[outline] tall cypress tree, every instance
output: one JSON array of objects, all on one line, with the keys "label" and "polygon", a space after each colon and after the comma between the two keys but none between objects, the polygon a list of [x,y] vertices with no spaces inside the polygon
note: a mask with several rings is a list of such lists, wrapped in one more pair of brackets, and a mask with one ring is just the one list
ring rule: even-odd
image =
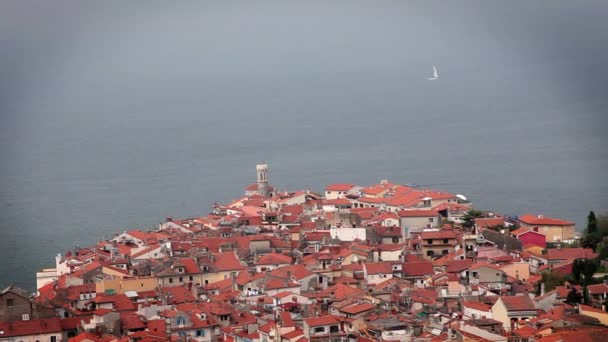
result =
[{"label": "tall cypress tree", "polygon": [[597,233],[597,220],[594,211],[590,211],[588,215],[587,228],[587,233],[589,234],[593,234]]}]

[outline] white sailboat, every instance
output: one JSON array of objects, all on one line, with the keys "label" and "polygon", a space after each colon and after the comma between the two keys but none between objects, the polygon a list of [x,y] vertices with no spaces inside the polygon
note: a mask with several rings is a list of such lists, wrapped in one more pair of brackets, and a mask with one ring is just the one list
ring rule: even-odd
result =
[{"label": "white sailboat", "polygon": [[433,76],[428,78],[428,80],[437,80],[439,77],[437,69],[435,65],[433,65]]}]

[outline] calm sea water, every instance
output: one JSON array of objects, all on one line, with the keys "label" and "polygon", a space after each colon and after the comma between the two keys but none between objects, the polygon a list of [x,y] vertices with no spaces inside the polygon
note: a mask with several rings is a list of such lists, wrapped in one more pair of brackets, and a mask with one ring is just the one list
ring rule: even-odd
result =
[{"label": "calm sea water", "polygon": [[[255,179],[255,163],[269,163],[271,183],[281,189],[321,189],[332,182],[374,183],[383,178],[466,194],[480,208],[513,215],[533,212],[573,220],[581,227],[589,210],[605,211],[608,206],[606,131],[608,100],[608,4],[599,1],[580,3],[538,1],[493,5],[483,1],[464,2],[459,7],[446,7],[438,1],[415,5],[391,1],[308,2],[297,5],[283,2],[160,5],[153,2],[130,7],[121,2],[90,5],[40,2],[36,5],[3,1],[0,11],[0,110],[0,286],[14,283],[33,290],[36,269],[53,265],[55,253],[110,237],[119,230],[153,227],[167,216],[183,217],[207,214],[213,202],[226,202],[241,195],[244,187]],[[434,64],[439,68],[440,80],[428,81]]]}]

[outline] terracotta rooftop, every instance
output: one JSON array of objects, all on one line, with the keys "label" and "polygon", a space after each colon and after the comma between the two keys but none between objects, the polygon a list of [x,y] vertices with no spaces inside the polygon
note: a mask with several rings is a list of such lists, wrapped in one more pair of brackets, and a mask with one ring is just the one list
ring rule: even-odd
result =
[{"label": "terracotta rooftop", "polygon": [[565,226],[574,225],[574,222],[569,221],[560,219],[553,218],[541,215],[526,214],[519,217],[519,221],[520,221],[529,225],[548,225]]},{"label": "terracotta rooftop", "polygon": [[501,296],[500,299],[506,307],[508,311],[536,311],[535,307],[530,297],[526,295],[520,296]]}]

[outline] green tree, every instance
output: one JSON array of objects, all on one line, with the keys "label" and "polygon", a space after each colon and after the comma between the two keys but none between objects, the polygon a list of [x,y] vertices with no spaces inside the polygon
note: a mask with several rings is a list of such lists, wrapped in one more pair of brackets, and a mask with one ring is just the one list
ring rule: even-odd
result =
[{"label": "green tree", "polygon": [[581,259],[575,259],[573,265],[572,275],[575,282],[579,284],[584,284],[586,285],[592,282],[593,276],[596,273],[598,266],[595,260]]},{"label": "green tree", "polygon": [[478,218],[483,216],[483,212],[479,210],[473,209],[468,210],[463,217],[463,226],[466,228],[471,228],[474,226],[475,222],[475,218]]},{"label": "green tree", "polygon": [[579,294],[573,286],[572,288],[568,294],[566,300],[566,302],[570,304],[574,304],[581,303],[583,297],[580,293]]},{"label": "green tree", "polygon": [[541,281],[538,283],[544,283],[545,285],[545,292],[549,292],[556,288],[558,286],[562,286],[569,278],[557,272],[543,272],[542,275]]},{"label": "green tree", "polygon": [[588,215],[587,226],[587,233],[589,234],[593,234],[597,233],[597,220],[594,211],[590,211]]},{"label": "green tree", "polygon": [[587,286],[586,285],[583,289],[582,299],[582,303],[587,305],[591,305],[591,300]]}]

